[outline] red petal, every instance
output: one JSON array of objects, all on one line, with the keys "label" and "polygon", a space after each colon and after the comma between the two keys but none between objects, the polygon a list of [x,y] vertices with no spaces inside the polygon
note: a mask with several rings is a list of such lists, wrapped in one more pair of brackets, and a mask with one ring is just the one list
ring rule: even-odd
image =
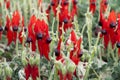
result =
[{"label": "red petal", "polygon": [[20,22],[20,15],[19,11],[16,10],[16,12],[15,10],[12,16],[12,25],[13,27],[16,26],[18,27]]},{"label": "red petal", "polygon": [[25,68],[24,70],[26,79],[27,80],[29,79],[31,72],[31,66],[28,64]]},{"label": "red petal", "polygon": [[39,71],[38,66],[34,66],[36,65],[32,66],[31,75],[32,75],[32,79],[34,80],[38,79],[36,78],[39,77]]}]

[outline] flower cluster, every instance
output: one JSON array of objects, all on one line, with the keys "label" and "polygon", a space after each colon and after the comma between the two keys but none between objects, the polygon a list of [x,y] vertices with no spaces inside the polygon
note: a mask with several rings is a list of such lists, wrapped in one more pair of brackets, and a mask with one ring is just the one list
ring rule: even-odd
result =
[{"label": "flower cluster", "polygon": [[[68,68],[68,66],[74,68],[74,70],[73,68],[71,72],[70,70],[72,69],[68,69],[68,70],[69,71],[65,71],[65,74],[64,71],[65,70],[61,70],[64,68],[59,68],[58,71],[58,73],[60,77],[60,80],[64,80],[68,79],[71,80],[74,72],[75,77],[76,75],[76,66],[78,66],[79,61],[80,63],[80,58],[82,55],[82,51],[80,47],[81,46],[82,38],[81,37],[78,39],[74,31],[75,30],[72,30],[68,39],[67,40],[66,45],[65,45],[68,49],[68,53],[66,54],[69,54],[69,59],[68,56],[66,60],[66,58],[62,52],[62,48],[61,47],[62,43],[62,39],[61,36],[58,42],[57,49],[56,47],[55,52],[56,60],[60,63],[62,64],[60,65],[64,65],[62,67],[64,66],[65,68],[67,70],[66,68]],[[72,65],[70,66],[69,64],[73,64],[73,67]]]}]

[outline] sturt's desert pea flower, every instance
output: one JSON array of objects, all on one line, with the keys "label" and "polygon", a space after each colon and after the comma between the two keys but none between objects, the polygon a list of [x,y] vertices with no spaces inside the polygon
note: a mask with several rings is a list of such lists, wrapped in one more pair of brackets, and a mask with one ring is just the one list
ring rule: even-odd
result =
[{"label": "sturt's desert pea flower", "polygon": [[96,10],[96,0],[89,0],[90,2],[89,7],[90,11],[94,14]]},{"label": "sturt's desert pea flower", "polygon": [[13,36],[12,37],[14,42],[16,43],[16,41],[17,37],[20,24],[20,21],[21,17],[19,16],[21,16],[19,11],[17,10],[13,12],[11,24],[12,28]]},{"label": "sturt's desert pea flower", "polygon": [[36,23],[35,24],[34,30],[36,39],[37,39],[38,47],[39,51],[41,56],[44,55],[46,59],[50,60],[49,55],[49,51],[50,51],[49,47],[50,43],[52,40],[49,33],[49,28],[45,21],[43,20],[37,19]]},{"label": "sturt's desert pea flower", "polygon": [[10,9],[10,0],[4,0],[5,5],[7,9]]},{"label": "sturt's desert pea flower", "polygon": [[120,13],[118,13],[117,16],[117,25],[116,36],[117,34],[116,38],[117,42],[116,40],[116,45],[118,49],[118,55],[120,58]]},{"label": "sturt's desert pea flower", "polygon": [[24,66],[24,68],[25,76],[26,80],[29,80],[30,77],[32,77],[32,80],[37,80],[38,77],[39,79],[39,73],[40,75],[39,70],[39,68],[38,67],[40,62],[40,58],[39,54],[36,53],[31,51],[28,52],[24,50],[22,53],[22,62]]},{"label": "sturt's desert pea flower", "polygon": [[108,44],[111,43],[112,44],[112,48],[114,48],[115,43],[116,45],[117,39],[117,33],[116,35],[117,31],[116,33],[117,27],[117,23],[116,25],[117,21],[116,22],[117,18],[116,14],[114,10],[111,10],[110,14],[109,14],[108,18],[104,18],[103,16],[102,21],[102,28],[101,32],[104,38],[104,47],[107,48]]},{"label": "sturt's desert pea flower", "polygon": [[69,42],[67,43],[72,44],[73,44],[73,49],[71,49],[70,54],[70,58],[77,66],[80,60],[80,58],[82,55],[81,46],[80,48],[82,40],[81,36],[78,40],[76,35],[74,31],[75,30],[72,30],[70,36],[68,40]]},{"label": "sturt's desert pea flower", "polygon": [[109,34],[109,26],[108,21],[105,17],[105,19],[103,19],[102,26],[101,35],[103,38],[104,47],[107,48],[110,41]]},{"label": "sturt's desert pea flower", "polygon": [[112,44],[112,48],[114,48],[114,44],[116,43],[116,37],[115,30],[117,25],[116,24],[117,20],[116,22],[117,19],[116,14],[117,13],[113,10],[112,9],[108,17],[109,30],[110,36],[109,37]]},{"label": "sturt's desert pea flower", "polygon": [[77,6],[78,0],[72,0],[72,7],[73,5],[71,12],[71,16],[73,21],[75,15],[77,15]]},{"label": "sturt's desert pea flower", "polygon": [[61,52],[61,48],[62,38],[60,37],[58,42],[57,47],[55,50],[56,61],[57,60],[59,60],[63,58],[63,56]]},{"label": "sturt's desert pea flower", "polygon": [[[58,69],[58,74],[60,78],[60,80],[72,80],[73,72],[76,77],[76,70],[75,66],[77,66],[80,61],[80,57],[82,56],[82,52],[80,46],[81,46],[82,38],[81,37],[78,39],[74,31],[75,30],[72,30],[70,35],[66,43],[66,47],[67,45],[70,49],[69,48],[70,52],[70,56],[67,58],[70,58],[66,60],[66,59],[65,56],[63,56],[61,52],[61,46],[62,40],[61,36],[58,42],[58,45],[55,51],[56,59],[57,61],[61,61],[60,62],[63,67],[61,68],[65,68],[69,66],[69,65],[67,64],[73,64],[74,68],[73,71],[65,70],[65,71],[61,69]],[[67,61],[67,60],[70,60],[71,63],[68,62],[70,61],[67,62],[69,63],[65,62]]]},{"label": "sturt's desert pea flower", "polygon": [[106,10],[108,6],[108,0],[101,0],[100,5],[100,10],[102,13],[106,12]]},{"label": "sturt's desert pea flower", "polygon": [[32,15],[30,18],[30,20],[28,26],[28,36],[26,42],[29,43],[32,49],[32,51],[35,51],[36,49],[36,37],[34,31],[34,26],[36,22],[36,20],[37,20],[35,15]]},{"label": "sturt's desert pea flower", "polygon": [[8,43],[7,44],[8,46],[12,43],[13,39],[13,33],[11,29],[11,21],[9,17],[10,16],[6,16],[6,22],[5,29],[7,33],[6,34]]}]

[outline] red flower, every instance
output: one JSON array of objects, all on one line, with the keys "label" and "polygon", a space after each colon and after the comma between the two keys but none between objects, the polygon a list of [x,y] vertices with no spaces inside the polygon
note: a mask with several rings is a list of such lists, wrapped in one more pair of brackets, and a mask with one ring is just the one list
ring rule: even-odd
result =
[{"label": "red flower", "polygon": [[96,9],[96,0],[90,0],[90,6],[89,4],[90,10],[94,15],[94,13]]},{"label": "red flower", "polygon": [[117,20],[115,11],[113,10],[112,10],[109,15],[108,17],[109,29],[110,36],[109,36],[112,43],[112,47],[114,47],[114,45],[116,42],[116,35],[114,29],[115,31],[116,25],[116,20]]},{"label": "red flower", "polygon": [[57,12],[56,8],[58,7],[59,1],[60,0],[51,0],[51,4],[54,15],[55,17]]},{"label": "red flower", "polygon": [[7,9],[10,9],[10,0],[4,0],[5,4]]},{"label": "red flower", "polygon": [[75,30],[72,30],[69,38],[67,41],[67,46],[70,46],[68,45],[73,44],[73,50],[70,51],[70,58],[77,66],[79,61],[80,56],[78,55],[81,55],[81,50],[80,46],[81,44],[82,38],[77,39],[76,35],[74,31]]},{"label": "red flower", "polygon": [[61,46],[62,40],[60,36],[57,46],[57,49],[56,47],[55,51],[56,60],[59,60],[63,58],[62,54],[61,53]]},{"label": "red flower", "polygon": [[100,11],[104,13],[106,10],[108,5],[108,1],[106,0],[101,0],[100,5]]},{"label": "red flower", "polygon": [[36,49],[36,38],[34,33],[34,29],[33,31],[34,27],[36,20],[37,20],[35,15],[32,15],[29,22],[28,27],[28,35],[27,42],[30,43],[31,43],[32,49],[32,51],[35,51]]},{"label": "red flower", "polygon": [[25,70],[24,68],[26,80],[28,80],[31,75],[33,80],[34,80],[38,79],[36,78],[39,77],[39,71],[38,66],[35,65],[31,66],[28,62],[28,64],[25,68]]},{"label": "red flower", "polygon": [[104,39],[104,46],[106,49],[108,45],[110,40],[109,35],[109,27],[108,20],[107,19],[103,19],[102,24],[102,28],[101,33]]},{"label": "red flower", "polygon": [[75,0],[72,0],[72,7],[73,5],[71,13],[72,21],[74,18],[74,17],[77,13],[77,2],[79,1]]},{"label": "red flower", "polygon": [[16,44],[17,34],[18,29],[20,22],[20,14],[18,10],[14,11],[14,12],[12,16],[12,21],[11,22],[13,34],[13,40]]},{"label": "red flower", "polygon": [[9,17],[7,15],[6,18],[6,23],[5,30],[7,31],[7,35],[5,36],[7,36],[8,44],[6,45],[10,45],[13,40],[13,33],[10,27],[11,27],[11,22]]},{"label": "red flower", "polygon": [[117,22],[118,28],[117,26],[116,35],[117,35],[116,38],[116,44],[118,48],[118,55],[120,58],[120,13],[118,13],[117,18]]},{"label": "red flower", "polygon": [[49,30],[48,25],[44,22],[46,21],[42,20],[37,19],[34,29],[35,34],[37,39],[38,45],[38,47],[40,54],[45,56],[47,60],[48,59],[49,60],[50,59],[49,56],[49,50],[50,52],[49,48],[49,44],[51,41],[51,40],[48,30]]}]

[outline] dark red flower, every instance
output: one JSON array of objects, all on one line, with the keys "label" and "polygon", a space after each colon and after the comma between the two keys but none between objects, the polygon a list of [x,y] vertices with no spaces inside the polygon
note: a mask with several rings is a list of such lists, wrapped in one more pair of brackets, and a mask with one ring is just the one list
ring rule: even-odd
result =
[{"label": "dark red flower", "polygon": [[56,60],[59,60],[63,58],[62,54],[61,53],[61,46],[62,40],[60,36],[57,46],[57,49],[56,47],[55,51]]},{"label": "dark red flower", "polygon": [[112,10],[109,15],[108,18],[109,29],[110,37],[109,35],[110,39],[110,40],[112,43],[112,47],[114,47],[114,45],[116,42],[116,36],[115,31],[114,31],[117,25],[116,26],[116,21],[117,19],[116,14],[114,10]]},{"label": "dark red flower", "polygon": [[59,1],[60,0],[51,0],[51,6],[55,17],[57,12],[56,8],[58,7]]},{"label": "dark red flower", "polygon": [[36,20],[37,20],[35,15],[32,15],[29,22],[28,27],[28,33],[27,42],[31,44],[30,47],[31,45],[32,51],[34,51],[36,50],[36,39],[34,31],[34,26],[36,22]]},{"label": "dark red flower", "polygon": [[100,5],[100,10],[103,14],[106,10],[108,5],[108,0],[101,0]]},{"label": "dark red flower", "polygon": [[74,16],[77,15],[77,4],[78,0],[72,0],[72,7],[71,16],[72,18],[70,19],[74,19]]},{"label": "dark red flower", "polygon": [[68,45],[73,44],[73,50],[70,51],[70,59],[77,65],[79,64],[77,63],[81,60],[78,59],[80,59],[79,55],[80,55],[81,50],[80,46],[82,41],[82,38],[77,39],[76,35],[74,31],[75,30],[72,30],[69,38],[67,41],[67,44],[65,45],[70,46]]},{"label": "dark red flower", "polygon": [[6,24],[5,29],[7,32],[7,34],[6,34],[8,42],[7,45],[10,45],[13,40],[13,33],[11,29],[11,22],[9,17],[7,15],[6,18]]},{"label": "dark red flower", "polygon": [[30,67],[33,69],[31,71],[31,75],[33,80],[37,80],[37,77],[39,77],[39,71],[38,66],[35,65]]},{"label": "dark red flower", "polygon": [[26,80],[28,80],[30,76],[31,72],[31,65],[29,64],[24,68],[25,76]]},{"label": "dark red flower", "polygon": [[103,37],[104,41],[104,46],[106,49],[110,41],[109,34],[109,24],[107,19],[104,19],[102,23],[102,28],[101,33]]},{"label": "dark red flower", "polygon": [[13,36],[13,40],[16,44],[17,35],[17,32],[19,27],[20,21],[20,14],[18,10],[17,10],[13,12],[11,24],[12,26]]},{"label": "dark red flower", "polygon": [[5,4],[7,9],[10,9],[10,0],[4,0]]},{"label": "dark red flower", "polygon": [[94,15],[94,13],[96,9],[96,0],[90,0],[90,5],[89,6],[90,10]]},{"label": "dark red flower", "polygon": [[37,77],[39,77],[39,71],[38,66],[34,65],[30,65],[28,62],[28,66],[27,64],[24,69],[25,75],[26,80],[28,80],[30,76],[31,76],[33,80],[37,80]]},{"label": "dark red flower", "polygon": [[49,44],[51,41],[51,40],[48,30],[49,32],[49,27],[48,26],[45,22],[44,20],[40,20],[38,18],[35,24],[34,30],[36,38],[37,38],[38,46],[38,47],[40,54],[45,56],[47,60],[48,59],[49,61],[50,57],[49,59],[49,53],[50,49],[49,48]]},{"label": "dark red flower", "polygon": [[6,79],[7,80],[12,80],[11,77],[7,76]]}]

